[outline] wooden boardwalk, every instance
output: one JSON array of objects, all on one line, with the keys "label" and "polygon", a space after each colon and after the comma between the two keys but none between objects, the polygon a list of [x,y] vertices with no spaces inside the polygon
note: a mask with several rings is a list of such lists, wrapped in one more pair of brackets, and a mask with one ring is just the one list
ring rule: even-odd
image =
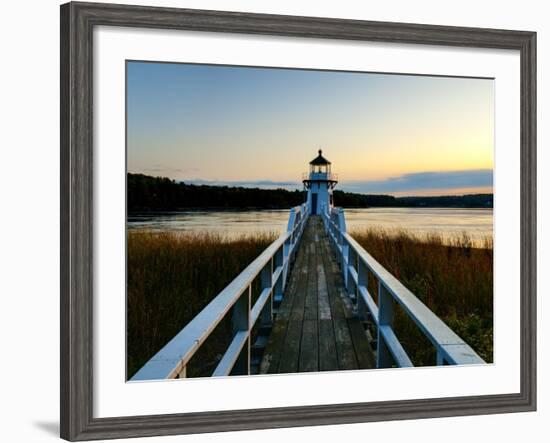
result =
[{"label": "wooden boardwalk", "polygon": [[336,261],[329,244],[329,240],[319,216],[311,216],[307,223],[285,293],[273,324],[260,366],[259,373],[288,373],[335,370],[363,369],[376,367],[374,356],[361,321],[354,315],[353,306],[345,294],[344,283]]},{"label": "wooden boardwalk", "polygon": [[[212,374],[216,376],[343,370],[414,366],[395,333],[392,322],[394,305],[398,304],[409,318],[430,341],[436,352],[438,365],[485,364],[484,360],[421,301],[365,251],[346,231],[343,208],[333,208],[322,216],[307,216],[308,207],[305,203],[290,210],[287,230],[278,237],[134,375],[131,380],[155,380],[187,377],[187,364],[216,327],[230,315],[233,328],[232,337]],[[348,286],[356,288],[372,327],[376,325],[377,341],[372,340],[355,312],[355,305],[348,297],[339,267],[338,262],[344,262],[349,277]],[[375,275],[379,283],[377,305],[367,290],[368,275]],[[251,303],[250,296],[255,288],[262,288],[257,298]],[[371,345],[376,345],[376,362]],[[328,244],[334,240],[338,246],[333,248]],[[286,287],[285,293],[281,295],[281,287]]]}]

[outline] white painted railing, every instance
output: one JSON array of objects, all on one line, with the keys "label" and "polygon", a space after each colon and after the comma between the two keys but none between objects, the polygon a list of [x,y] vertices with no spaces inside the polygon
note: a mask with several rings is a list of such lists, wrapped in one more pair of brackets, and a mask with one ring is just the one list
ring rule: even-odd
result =
[{"label": "white painted railing", "polygon": [[[436,348],[438,365],[451,364],[481,364],[485,363],[467,343],[455,333],[436,315],[397,279],[379,263],[347,233],[343,208],[334,208],[322,212],[324,224],[332,244],[337,254],[341,267],[347,291],[357,304],[359,317],[365,318],[367,310],[377,326],[377,367],[390,367],[394,364],[399,367],[414,366],[393,330],[394,300]],[[368,291],[368,274],[374,275],[378,281],[378,305]]]},{"label": "white painted railing", "polygon": [[[216,327],[227,315],[231,315],[234,335],[230,344],[212,375],[214,376],[243,375],[250,373],[250,353],[252,329],[258,321],[262,324],[271,324],[273,319],[273,301],[282,299],[290,265],[293,260],[308,217],[306,204],[290,209],[287,230],[269,246],[224,289],[196,316],[132,377],[131,381],[173,378],[184,378],[186,374],[186,365]],[[252,283],[259,275],[261,283],[261,293],[252,307]]]},{"label": "white painted railing", "polygon": [[318,173],[304,172],[306,173],[302,173],[302,180],[317,180],[326,181],[324,180],[331,181],[338,181],[338,175],[337,173],[327,172],[316,172]]}]

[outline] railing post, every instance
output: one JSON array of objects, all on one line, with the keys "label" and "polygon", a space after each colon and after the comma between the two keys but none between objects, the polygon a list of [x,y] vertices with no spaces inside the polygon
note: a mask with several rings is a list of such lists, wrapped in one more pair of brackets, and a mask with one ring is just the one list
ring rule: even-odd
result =
[{"label": "railing post", "polygon": [[287,226],[287,232],[290,233],[290,245],[291,247],[294,243],[294,228],[296,224],[296,209],[291,207],[290,211],[289,218]]},{"label": "railing post", "polygon": [[239,331],[248,331],[249,334],[245,345],[239,355],[231,372],[231,375],[250,375],[250,318],[251,296],[251,286],[250,284],[233,306],[232,311],[233,334]]},{"label": "railing post", "polygon": [[381,327],[388,326],[392,327],[394,315],[393,302],[393,298],[389,291],[385,287],[383,283],[379,280],[378,287],[378,306],[379,310],[378,314],[379,316],[377,340],[377,368],[390,368],[393,364],[393,359],[387,345],[381,332]]},{"label": "railing post", "polygon": [[297,217],[294,228],[294,234],[293,241],[295,245],[300,239],[301,237],[303,223],[302,222],[303,218],[303,214],[300,212],[297,216]]},{"label": "railing post", "polygon": [[357,314],[359,319],[363,320],[367,320],[367,308],[364,300],[360,293],[359,288],[364,287],[368,291],[368,269],[365,263],[359,257],[357,261],[358,285],[356,294],[357,298]]},{"label": "railing post", "polygon": [[339,208],[338,211],[338,227],[341,233],[345,233],[347,230],[346,225],[344,212],[343,208]]},{"label": "railing post", "polygon": [[436,360],[436,365],[440,366],[448,364],[445,359],[440,349],[437,349]]},{"label": "railing post", "polygon": [[273,319],[273,293],[271,290],[272,286],[273,264],[273,259],[270,259],[267,263],[263,268],[260,274],[261,286],[261,290],[269,289],[272,292],[265,304],[261,314],[261,326],[266,327],[271,327]]},{"label": "railing post", "polygon": [[273,299],[282,299],[283,294],[285,286],[284,269],[284,244],[276,253],[274,257],[274,263],[273,268],[276,269],[279,267],[283,267],[283,272],[275,284],[273,291]]},{"label": "railing post", "polygon": [[348,257],[349,250],[349,246],[347,242],[341,232],[339,232],[340,243],[341,251],[341,269],[343,276],[344,282],[344,286],[348,289],[348,265],[349,255]]},{"label": "railing post", "polygon": [[351,273],[350,265],[357,273],[357,256],[353,248],[348,244],[347,249],[347,255],[346,278],[346,289],[352,300],[356,299],[356,293],[357,287]]},{"label": "railing post", "polygon": [[286,282],[289,269],[291,257],[290,256],[290,247],[291,249],[290,237],[288,237],[283,244],[282,252],[283,258],[282,260],[283,264],[283,275],[282,279],[283,281],[283,285],[286,286]]}]

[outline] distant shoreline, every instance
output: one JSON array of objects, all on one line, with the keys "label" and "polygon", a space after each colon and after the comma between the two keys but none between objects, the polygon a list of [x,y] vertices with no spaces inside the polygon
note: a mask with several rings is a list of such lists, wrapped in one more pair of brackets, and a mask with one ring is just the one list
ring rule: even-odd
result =
[{"label": "distant shoreline", "polygon": [[[271,208],[261,207],[249,207],[245,208],[239,207],[230,208],[226,207],[197,207],[195,208],[167,209],[167,210],[158,209],[150,210],[143,210],[127,212],[128,217],[150,216],[161,215],[169,215],[187,212],[241,212],[264,211],[288,211],[290,207]],[[408,206],[392,206],[380,207],[343,207],[344,210],[365,209],[460,209],[483,210],[493,209],[493,207],[465,207],[449,206],[445,207],[429,206],[422,207],[416,206],[406,207]]]},{"label": "distant shoreline", "polygon": [[[127,209],[129,214],[140,213],[215,210],[270,210],[287,209],[302,204],[305,200],[305,191],[290,191],[283,189],[268,189],[188,184],[166,178],[127,173]],[[493,194],[470,194],[454,196],[424,196],[396,197],[389,195],[361,194],[334,190],[334,205],[346,208],[462,208],[493,208]]]}]

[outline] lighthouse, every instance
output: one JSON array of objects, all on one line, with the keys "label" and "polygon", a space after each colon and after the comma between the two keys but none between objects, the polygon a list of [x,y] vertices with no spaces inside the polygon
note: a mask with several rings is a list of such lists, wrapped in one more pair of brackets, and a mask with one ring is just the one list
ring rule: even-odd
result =
[{"label": "lighthouse", "polygon": [[306,173],[303,180],[304,185],[307,191],[307,205],[309,214],[313,215],[320,214],[324,211],[330,211],[333,205],[333,189],[337,183],[336,176],[331,171],[331,162],[321,155],[323,150],[319,149],[318,156],[309,163],[309,173]]}]

